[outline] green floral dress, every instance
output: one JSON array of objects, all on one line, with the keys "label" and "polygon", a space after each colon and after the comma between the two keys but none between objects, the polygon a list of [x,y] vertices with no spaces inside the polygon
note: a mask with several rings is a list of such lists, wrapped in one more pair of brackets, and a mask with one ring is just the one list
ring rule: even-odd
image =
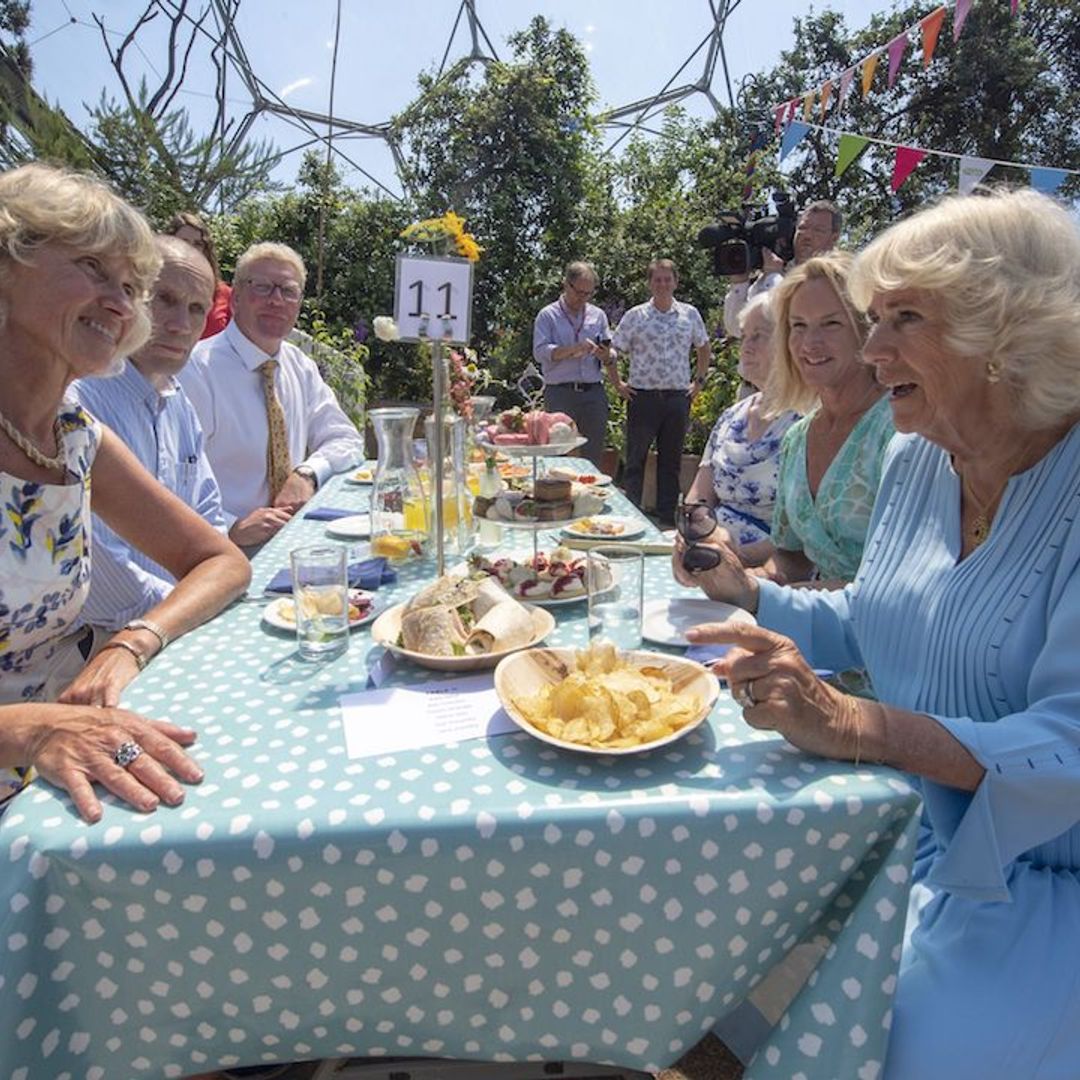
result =
[{"label": "green floral dress", "polygon": [[[100,424],[78,406],[65,402],[60,412],[62,448],[66,459],[67,484],[39,484],[0,471],[0,704],[45,699],[60,689],[49,680],[58,667],[70,664],[77,636],[71,633],[90,586],[90,471],[100,440]],[[0,805],[25,783],[22,770],[0,770]]]},{"label": "green floral dress", "polygon": [[816,497],[811,495],[807,479],[806,441],[808,428],[816,410],[793,424],[785,435],[781,450],[776,507],[774,511],[771,538],[776,548],[802,552],[816,565],[819,579],[852,581],[858,569],[879,484],[885,448],[895,432],[889,402],[884,397],[862,415],[821,479]]}]

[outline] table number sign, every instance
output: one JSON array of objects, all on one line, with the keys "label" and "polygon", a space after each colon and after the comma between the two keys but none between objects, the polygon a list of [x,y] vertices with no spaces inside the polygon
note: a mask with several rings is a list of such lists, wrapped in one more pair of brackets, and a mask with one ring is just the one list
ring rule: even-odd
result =
[{"label": "table number sign", "polygon": [[395,280],[395,320],[400,332],[400,340],[414,342],[426,339],[435,339],[454,344],[467,344],[470,338],[473,279],[473,265],[468,259],[445,256],[426,256],[411,254],[399,254],[396,261]]}]

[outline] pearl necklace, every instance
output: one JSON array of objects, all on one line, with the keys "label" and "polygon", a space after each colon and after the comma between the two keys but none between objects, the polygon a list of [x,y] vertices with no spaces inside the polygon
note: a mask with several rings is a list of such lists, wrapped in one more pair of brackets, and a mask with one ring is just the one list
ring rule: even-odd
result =
[{"label": "pearl necklace", "polygon": [[0,411],[0,427],[31,462],[43,468],[56,471],[66,469],[66,457],[61,439],[62,431],[59,415],[55,420],[53,430],[58,452],[56,456],[50,457],[37,448],[23,433],[18,430],[4,414]]}]

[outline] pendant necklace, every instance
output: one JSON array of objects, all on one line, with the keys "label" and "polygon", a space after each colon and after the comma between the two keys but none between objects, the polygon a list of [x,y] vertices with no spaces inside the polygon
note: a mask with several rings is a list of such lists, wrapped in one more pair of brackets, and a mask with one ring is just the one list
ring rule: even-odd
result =
[{"label": "pendant necklace", "polygon": [[61,440],[62,430],[59,416],[55,419],[53,429],[58,453],[53,457],[46,455],[25,436],[4,414],[0,411],[0,427],[31,462],[45,469],[57,471],[66,469],[66,457]]},{"label": "pendant necklace", "polygon": [[1009,461],[1004,481],[997,487],[989,498],[985,500],[978,499],[967,482],[961,474],[962,490],[975,506],[977,513],[966,531],[973,548],[981,546],[989,536],[992,520],[989,511],[1002,497],[1015,468],[1028,453],[1029,448],[1025,447],[1020,453]]}]

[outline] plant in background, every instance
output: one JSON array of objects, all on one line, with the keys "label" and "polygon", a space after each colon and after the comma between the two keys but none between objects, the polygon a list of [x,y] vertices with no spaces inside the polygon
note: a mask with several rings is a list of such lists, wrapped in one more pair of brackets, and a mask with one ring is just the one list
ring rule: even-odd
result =
[{"label": "plant in background", "polygon": [[312,357],[326,382],[335,393],[344,412],[362,430],[366,403],[371,382],[365,368],[369,357],[369,349],[357,341],[352,330],[345,328],[333,329],[320,311],[313,311],[304,318],[305,327],[296,327],[289,338]]},{"label": "plant in background", "polygon": [[452,252],[473,262],[478,260],[483,248],[479,246],[474,237],[464,229],[464,219],[452,211],[448,211],[440,217],[426,219],[407,226],[401,233],[402,238],[413,243],[429,244],[436,254],[448,254]]}]

